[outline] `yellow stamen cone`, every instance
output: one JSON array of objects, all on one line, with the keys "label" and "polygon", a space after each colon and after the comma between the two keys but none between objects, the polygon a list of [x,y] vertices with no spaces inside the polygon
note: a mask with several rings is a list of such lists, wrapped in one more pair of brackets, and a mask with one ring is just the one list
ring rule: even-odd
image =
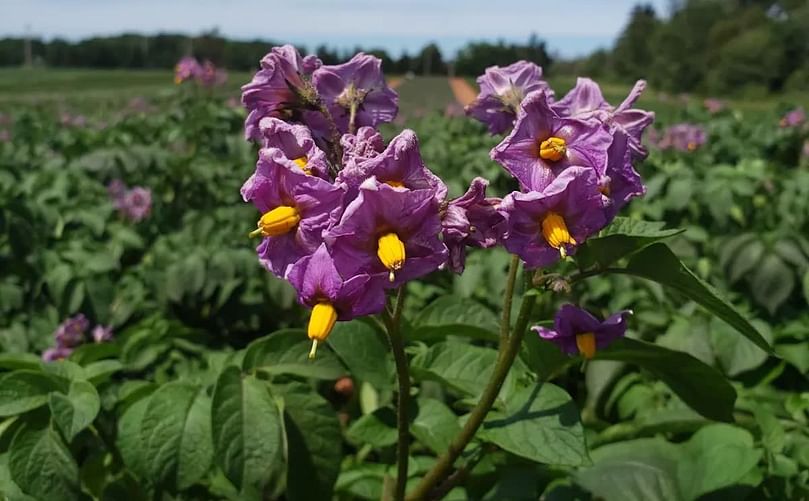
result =
[{"label": "yellow stamen cone", "polygon": [[399,181],[386,181],[385,184],[397,188],[404,188],[405,186],[405,184],[403,182]]},{"label": "yellow stamen cone", "polygon": [[249,234],[251,237],[260,236],[269,237],[282,235],[287,233],[293,229],[299,222],[301,218],[299,213],[295,207],[287,206],[280,206],[269,211],[262,215],[257,224],[258,228]]},{"label": "yellow stamen cone", "polygon": [[564,220],[559,214],[550,211],[544,218],[541,223],[542,235],[549,245],[559,250],[563,259],[567,254],[565,245],[577,245],[576,240],[571,236]]},{"label": "yellow stamen cone", "polygon": [[293,162],[299,167],[307,174],[311,174],[311,168],[307,167],[308,163],[308,159],[306,156],[302,156],[297,158],[293,159]]},{"label": "yellow stamen cone", "polygon": [[318,343],[326,340],[335,325],[337,318],[337,312],[333,305],[326,302],[322,302],[315,305],[312,309],[308,326],[308,337],[313,341],[311,350],[309,354],[310,359],[315,358]]},{"label": "yellow stamen cone", "polygon": [[594,333],[589,332],[587,333],[577,334],[575,339],[577,347],[579,351],[585,359],[591,359],[595,356],[596,350],[596,341]]},{"label": "yellow stamen cone", "polygon": [[541,158],[555,163],[565,157],[567,151],[566,142],[563,138],[552,136],[540,143],[539,156]]},{"label": "yellow stamen cone", "polygon": [[390,271],[389,276],[390,283],[395,280],[395,272],[401,269],[406,258],[405,248],[404,244],[396,233],[388,233],[378,238],[378,249],[377,254],[380,260],[386,268]]}]

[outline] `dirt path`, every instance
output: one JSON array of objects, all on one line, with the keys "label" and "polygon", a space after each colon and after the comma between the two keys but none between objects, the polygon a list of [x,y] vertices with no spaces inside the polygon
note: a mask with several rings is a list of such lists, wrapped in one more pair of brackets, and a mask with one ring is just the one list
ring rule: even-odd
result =
[{"label": "dirt path", "polygon": [[389,79],[388,79],[387,83],[388,85],[391,89],[395,89],[399,87],[403,82],[404,79],[401,77],[393,77]]},{"label": "dirt path", "polygon": [[463,106],[465,106],[473,102],[477,96],[477,91],[463,78],[453,77],[449,79],[449,84],[457,102]]}]

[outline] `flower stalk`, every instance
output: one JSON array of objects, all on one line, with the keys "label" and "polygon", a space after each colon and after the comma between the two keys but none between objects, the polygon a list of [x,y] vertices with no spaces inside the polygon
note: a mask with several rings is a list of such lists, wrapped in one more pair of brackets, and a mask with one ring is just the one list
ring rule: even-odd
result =
[{"label": "flower stalk", "polygon": [[409,444],[409,424],[408,411],[410,388],[410,378],[407,358],[404,348],[404,342],[401,330],[401,316],[405,299],[405,287],[401,286],[398,290],[392,312],[387,311],[383,312],[383,320],[385,324],[395,363],[398,383],[397,410],[397,426],[398,432],[397,455],[397,475],[394,496],[395,501],[404,501],[408,472]]}]

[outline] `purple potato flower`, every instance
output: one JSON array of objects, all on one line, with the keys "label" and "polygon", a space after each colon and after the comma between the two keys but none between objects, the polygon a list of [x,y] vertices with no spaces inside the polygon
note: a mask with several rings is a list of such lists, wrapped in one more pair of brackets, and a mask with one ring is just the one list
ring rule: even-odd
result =
[{"label": "purple potato flower", "polygon": [[75,347],[83,342],[86,332],[89,328],[89,322],[85,315],[80,313],[63,321],[56,329],[54,336],[57,346],[62,347]]},{"label": "purple potato flower", "polygon": [[634,197],[643,196],[646,192],[646,188],[639,173],[635,169],[632,163],[632,151],[628,146],[628,137],[620,136],[615,138],[608,152],[608,162],[605,176],[599,180],[599,190],[610,201],[605,208],[607,222],[611,221],[624,206]]},{"label": "purple potato flower", "polygon": [[343,149],[343,156],[342,161],[344,169],[375,157],[385,150],[385,144],[382,136],[374,127],[364,126],[359,128],[356,134],[344,134],[340,142]]},{"label": "purple potato flower", "polygon": [[290,169],[302,171],[306,174],[329,180],[329,168],[325,153],[317,147],[309,129],[302,125],[293,125],[273,117],[265,117],[258,123],[263,139],[263,146],[274,151],[266,153],[275,161]]},{"label": "purple potato flower", "polygon": [[501,200],[497,198],[486,198],[485,194],[489,181],[476,176],[465,194],[449,202],[444,216],[442,220],[443,232],[443,240],[449,251],[448,266],[455,273],[462,273],[465,266],[466,246],[482,248],[488,248],[494,246],[501,240],[502,236],[504,217],[496,209]]},{"label": "purple potato flower", "polygon": [[207,60],[203,62],[201,70],[197,80],[200,84],[206,87],[222,86],[226,82],[228,77],[227,73],[228,72],[221,68],[217,68],[211,61]]},{"label": "purple potato flower", "polygon": [[529,94],[535,91],[544,90],[548,96],[552,97],[553,93],[549,86],[542,78],[542,68],[535,64],[527,61],[522,60],[505,67],[492,66],[486,69],[484,75],[478,76],[477,81],[480,91],[476,99],[466,107],[466,113],[488,126],[490,134],[500,134],[509,129],[514,123],[522,100]]},{"label": "purple potato flower", "polygon": [[152,197],[150,189],[142,187],[134,187],[126,193],[123,203],[123,213],[126,217],[135,222],[141,221],[147,217],[151,211]]},{"label": "purple potato flower", "polygon": [[203,68],[195,58],[188,56],[181,58],[175,66],[175,75],[174,80],[175,84],[179,84],[185,81],[199,78],[202,73]]},{"label": "purple potato flower", "polygon": [[555,316],[554,328],[550,329],[540,326],[535,326],[531,329],[538,333],[541,338],[548,340],[559,346],[562,351],[570,355],[580,354],[587,359],[592,359],[597,350],[604,349],[615,340],[624,337],[627,327],[627,319],[632,313],[629,309],[614,314],[605,320],[601,321],[585,310],[570,304],[566,304],[561,307]]},{"label": "purple potato flower", "polygon": [[339,223],[327,232],[325,237],[330,246],[337,268],[346,276],[367,273],[374,277],[381,276],[388,278],[387,287],[396,287],[410,280],[427,274],[435,270],[447,260],[447,249],[439,238],[442,228],[434,192],[428,189],[410,190],[397,189],[371,178],[360,186],[358,196],[346,208]]},{"label": "purple potato flower", "polygon": [[351,132],[349,126],[352,108],[354,108],[355,116],[354,127],[368,126],[375,127],[380,124],[393,121],[398,111],[398,94],[386,84],[381,68],[381,60],[374,56],[358,53],[350,60],[344,64],[320,66],[313,74],[313,83],[332,115],[341,133]]},{"label": "purple potato flower", "polygon": [[301,67],[304,75],[309,76],[313,74],[315,70],[316,70],[322,66],[322,61],[315,55],[308,55],[302,58],[302,63]]},{"label": "purple potato flower", "polygon": [[0,129],[0,143],[5,143],[10,142],[11,138],[11,133],[6,129]]},{"label": "purple potato flower", "polygon": [[42,355],[42,360],[45,362],[53,362],[58,360],[62,360],[67,358],[73,353],[73,348],[68,347],[64,346],[55,346],[57,347],[52,347],[45,350]]},{"label": "purple potato flower", "polygon": [[679,123],[668,127],[664,132],[662,137],[657,143],[657,147],[663,150],[673,149],[679,151],[685,151],[692,152],[704,145],[707,141],[707,133],[703,127],[697,124],[683,123]]},{"label": "purple potato flower", "polygon": [[113,339],[113,330],[111,326],[96,325],[92,331],[92,337],[95,343],[100,343],[110,341]]},{"label": "purple potato flower", "polygon": [[609,103],[605,100],[598,84],[594,81],[588,78],[579,77],[574,88],[567,93],[563,98],[551,104],[551,108],[561,117],[566,117],[584,119],[593,118],[596,111],[602,111],[611,109]]},{"label": "purple potato flower", "polygon": [[607,159],[607,152],[613,137],[595,120],[581,120],[570,118],[560,118],[552,110],[546,94],[540,91],[530,94],[523,102],[514,128],[510,134],[491,151],[491,158],[505,167],[517,179],[526,191],[542,191],[563,171],[573,165],[592,168],[599,176],[604,176]]},{"label": "purple potato flower", "polygon": [[573,253],[575,248],[606,225],[603,195],[599,192],[598,179],[594,170],[584,167],[569,167],[541,192],[534,191],[527,193],[514,192],[506,197],[500,205],[499,210],[506,218],[506,230],[503,242],[506,249],[522,258],[527,268],[547,267],[557,262],[560,258]]},{"label": "purple potato flower", "polygon": [[265,237],[257,249],[261,263],[279,277],[285,277],[289,267],[301,258],[315,251],[322,241],[322,233],[339,215],[345,190],[319,178],[307,175],[299,170],[292,170],[277,162],[277,149],[267,148],[260,150],[256,172],[246,181],[241,190],[244,200],[252,202],[262,214],[257,229],[251,235]]},{"label": "purple potato flower", "polygon": [[797,127],[803,124],[806,120],[806,113],[802,107],[798,107],[786,113],[781,119],[779,123],[782,128],[793,127]]},{"label": "purple potato flower", "polygon": [[717,98],[707,98],[703,100],[703,105],[707,111],[711,114],[717,114],[725,108],[725,102]]}]

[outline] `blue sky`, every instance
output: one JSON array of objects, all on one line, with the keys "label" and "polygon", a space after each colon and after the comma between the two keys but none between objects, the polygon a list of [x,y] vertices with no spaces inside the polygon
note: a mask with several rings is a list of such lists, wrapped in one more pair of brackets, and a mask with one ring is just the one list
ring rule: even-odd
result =
[{"label": "blue sky", "polygon": [[[0,0],[0,36],[21,36],[29,26],[31,33],[47,38],[59,36],[74,40],[93,35],[106,35],[124,32],[154,33],[165,31],[195,34],[215,28],[228,37],[243,39],[260,38],[294,43],[309,47],[323,44],[348,49],[358,45],[366,48],[381,47],[396,55],[406,50],[412,52],[433,40],[450,56],[469,40],[488,40],[525,41],[532,32],[547,41],[552,51],[565,56],[583,55],[596,48],[610,46],[626,22],[632,6],[641,0],[443,0],[105,0]],[[666,13],[668,0],[644,0],[655,6],[659,13]]]}]

